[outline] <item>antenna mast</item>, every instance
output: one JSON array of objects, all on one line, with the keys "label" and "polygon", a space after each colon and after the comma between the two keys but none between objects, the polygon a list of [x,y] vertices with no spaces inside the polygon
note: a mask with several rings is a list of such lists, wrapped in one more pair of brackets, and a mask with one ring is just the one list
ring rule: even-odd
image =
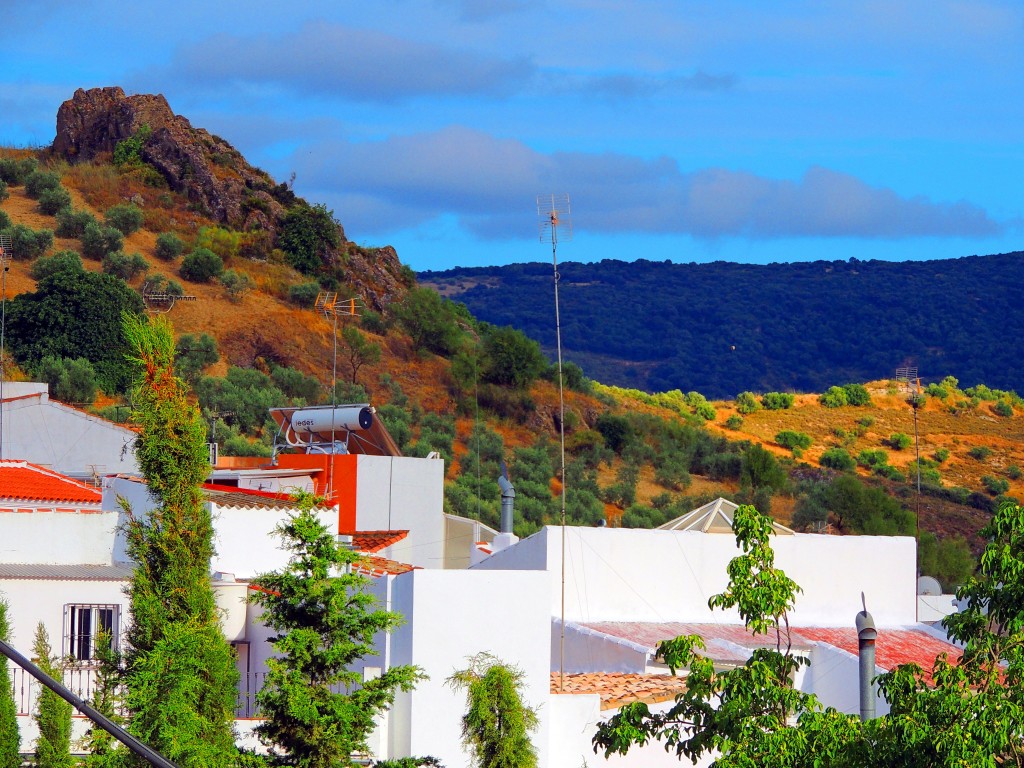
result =
[{"label": "antenna mast", "polygon": [[561,611],[559,653],[559,691],[564,687],[565,594],[566,552],[566,491],[567,481],[565,469],[565,433],[563,367],[561,341],[559,295],[559,278],[557,255],[557,247],[559,239],[559,227],[563,227],[563,236],[567,241],[572,237],[570,200],[568,194],[537,196],[540,240],[551,243],[553,268],[559,403],[560,466],[561,476],[560,508],[561,538]]},{"label": "antenna mast", "polygon": [[6,316],[6,281],[10,261],[13,256],[12,244],[10,236],[6,234],[0,234],[0,281],[0,333],[0,460],[4,459],[3,447],[4,443],[3,416],[4,403],[3,388],[6,377],[6,353],[5,338]]}]

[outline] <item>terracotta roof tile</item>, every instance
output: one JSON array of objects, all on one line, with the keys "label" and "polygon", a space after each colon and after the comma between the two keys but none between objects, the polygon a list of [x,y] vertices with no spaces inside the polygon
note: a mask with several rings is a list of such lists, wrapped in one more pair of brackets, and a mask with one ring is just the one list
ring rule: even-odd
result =
[{"label": "terracotta roof tile", "polygon": [[0,498],[12,500],[72,504],[100,505],[103,495],[98,489],[67,477],[55,471],[24,461],[2,460],[0,464]]},{"label": "terracotta roof tile", "polygon": [[416,569],[414,566],[385,558],[372,555],[367,555],[362,557],[360,563],[355,566],[355,569],[365,575],[373,577],[378,577],[386,575],[398,575],[406,573]]},{"label": "terracotta roof tile", "polygon": [[686,678],[665,674],[609,673],[584,673],[564,675],[564,685],[560,688],[560,674],[555,672],[550,675],[550,689],[552,694],[596,694],[601,698],[601,710],[615,709],[634,701],[656,703],[671,700],[686,688]]},{"label": "terracotta roof tile", "polygon": [[380,531],[341,531],[339,535],[351,535],[353,539],[353,546],[355,550],[364,553],[376,553],[404,539],[409,534],[408,530],[384,530]]}]

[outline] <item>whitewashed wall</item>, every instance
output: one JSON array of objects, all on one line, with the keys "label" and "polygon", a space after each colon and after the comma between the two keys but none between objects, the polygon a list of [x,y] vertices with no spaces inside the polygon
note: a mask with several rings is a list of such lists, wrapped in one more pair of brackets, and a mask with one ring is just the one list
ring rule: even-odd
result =
[{"label": "whitewashed wall", "polygon": [[80,564],[103,565],[113,563],[117,527],[122,518],[121,513],[113,511],[87,513],[61,512],[6,513],[0,517],[0,562],[9,563]]}]

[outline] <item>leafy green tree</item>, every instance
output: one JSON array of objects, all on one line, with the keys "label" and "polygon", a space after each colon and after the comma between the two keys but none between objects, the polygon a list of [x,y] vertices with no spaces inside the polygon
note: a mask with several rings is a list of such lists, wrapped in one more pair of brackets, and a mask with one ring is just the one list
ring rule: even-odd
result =
[{"label": "leafy green tree", "polygon": [[245,294],[250,292],[255,287],[255,283],[248,273],[239,270],[227,269],[220,275],[219,280],[224,287],[228,296],[231,301],[236,302],[240,301]]},{"label": "leafy green tree", "polygon": [[482,335],[483,353],[481,379],[486,382],[518,389],[527,389],[548,366],[537,342],[527,337],[520,331],[508,326],[499,328],[491,326],[486,328]]},{"label": "leafy green tree", "polygon": [[844,472],[852,471],[856,466],[856,462],[846,449],[839,447],[832,447],[823,452],[819,460],[820,465]]},{"label": "leafy green tree", "polygon": [[[71,768],[73,764],[70,748],[72,706],[54,692],[42,686],[36,702],[36,711],[35,718],[39,732],[35,747],[36,755],[35,765],[39,768]],[[46,674],[58,679],[62,678],[63,668],[59,659],[53,656],[48,635],[41,621],[37,626],[33,648],[33,654],[37,660],[37,664]]]},{"label": "leafy green tree", "polygon": [[313,274],[324,266],[329,265],[333,251],[341,246],[341,237],[340,228],[332,212],[323,205],[310,206],[301,203],[290,208],[282,219],[278,237],[278,246],[285,252],[287,262],[298,271],[307,274]]},{"label": "leafy green tree", "polygon": [[65,209],[70,208],[72,202],[70,194],[62,185],[54,188],[44,190],[39,196],[38,203],[38,207],[41,213],[52,216]]},{"label": "leafy green tree", "polygon": [[761,402],[765,409],[770,410],[780,410],[792,408],[796,397],[791,393],[768,392],[761,398]]},{"label": "leafy green tree", "polygon": [[103,217],[107,225],[116,229],[126,236],[138,231],[142,227],[144,216],[142,209],[132,204],[118,204],[107,209]]},{"label": "leafy green tree", "polygon": [[24,180],[25,192],[27,196],[37,200],[44,191],[59,188],[61,185],[59,174],[50,171],[38,170],[34,170],[26,176]]},{"label": "leafy green tree", "polygon": [[537,713],[523,701],[523,672],[487,653],[481,653],[468,658],[469,666],[465,669],[456,671],[445,681],[454,691],[466,691],[467,710],[462,719],[462,740],[476,768],[535,768],[538,764],[537,752],[530,739],[530,733],[538,727]]},{"label": "leafy green tree", "polygon": [[847,404],[854,406],[865,406],[871,404],[871,398],[869,393],[864,385],[851,383],[843,386],[842,388],[846,395]]},{"label": "leafy green tree", "polygon": [[95,369],[89,361],[84,358],[75,359],[46,357],[37,366],[35,373],[38,378],[49,385],[50,395],[57,400],[67,403],[92,405],[96,397],[97,389]]},{"label": "leafy green tree", "polygon": [[45,229],[37,231],[23,224],[15,224],[4,229],[3,233],[10,239],[12,259],[23,261],[30,261],[43,255],[53,245],[53,234],[51,230]]},{"label": "leafy green tree", "polygon": [[[14,698],[13,686],[9,684],[10,676],[7,656],[0,656],[0,765],[4,768],[16,768],[21,765],[20,746],[20,734],[17,716],[17,708]],[[0,639],[9,642],[11,629],[8,617],[8,603],[0,596]]]},{"label": "leafy green tree", "polygon": [[339,545],[313,511],[318,498],[302,493],[297,498],[298,511],[276,528],[292,558],[282,571],[258,576],[253,600],[264,609],[262,621],[276,633],[269,640],[280,656],[269,659],[264,686],[257,695],[257,705],[264,720],[255,730],[270,750],[270,764],[319,768],[350,766],[353,753],[367,751],[367,739],[375,725],[374,718],[392,704],[397,691],[410,691],[423,674],[413,666],[392,666],[375,679],[364,681],[353,665],[373,653],[374,635],[396,629],[401,622],[401,615],[381,609],[376,599],[367,590],[369,579],[358,572],[359,555]]},{"label": "leafy green tree", "polygon": [[345,356],[351,375],[351,383],[358,383],[358,372],[363,366],[376,364],[381,359],[381,347],[367,339],[365,335],[353,325],[345,325],[341,330],[340,334]]},{"label": "leafy green tree", "polygon": [[313,376],[307,375],[293,368],[288,367],[274,366],[271,372],[271,380],[286,396],[295,400],[302,400],[306,405],[318,402],[323,390],[321,383]]},{"label": "leafy green tree", "polygon": [[433,290],[426,288],[414,288],[408,292],[402,301],[392,307],[398,321],[411,338],[414,346],[444,356],[450,356],[457,351],[463,334],[458,324],[458,317],[451,302],[444,300]]},{"label": "leafy green tree", "polygon": [[889,438],[887,442],[888,445],[895,450],[904,450],[910,446],[912,439],[904,433],[893,433]]},{"label": "leafy green tree", "polygon": [[811,437],[805,433],[791,430],[784,430],[779,432],[775,436],[775,442],[784,448],[793,449],[804,449],[809,448],[812,443]]},{"label": "leafy green tree", "polygon": [[81,238],[86,226],[90,224],[99,224],[90,212],[82,210],[74,210],[70,208],[65,208],[56,212],[56,236],[64,238]]},{"label": "leafy green tree", "polygon": [[221,275],[224,271],[224,263],[220,256],[206,248],[197,248],[185,256],[179,269],[179,274],[188,281],[199,283],[205,283]]},{"label": "leafy green tree", "polygon": [[760,410],[761,406],[756,397],[752,392],[746,391],[740,393],[735,399],[736,409],[739,414],[746,415],[754,412]]},{"label": "leafy green tree", "polygon": [[216,226],[200,227],[196,241],[196,246],[207,249],[215,253],[227,262],[237,256],[242,238],[242,234],[231,230]]},{"label": "leafy green tree", "polygon": [[738,414],[732,414],[725,420],[724,424],[725,428],[732,430],[739,430],[743,424],[743,418]]},{"label": "leafy green tree", "polygon": [[787,475],[772,453],[759,445],[755,444],[747,448],[743,454],[740,476],[741,484],[755,489],[768,488],[778,491],[784,489],[787,483]]},{"label": "leafy green tree", "polygon": [[231,366],[223,378],[205,376],[198,379],[195,385],[195,391],[201,407],[205,412],[230,412],[232,420],[244,434],[253,434],[268,422],[268,408],[279,407],[288,403],[287,397],[274,383],[270,376],[258,370]]},{"label": "leafy green tree", "polygon": [[184,334],[177,340],[175,347],[175,373],[186,381],[193,384],[202,374],[205,369],[218,362],[220,357],[215,338],[205,333],[196,335]]},{"label": "leafy green tree", "polygon": [[80,255],[73,251],[61,251],[49,256],[43,256],[34,261],[30,268],[30,275],[34,280],[40,281],[60,270],[69,269],[76,272],[82,272],[84,268]]},{"label": "leafy green tree", "polygon": [[84,226],[80,239],[82,247],[82,255],[93,260],[102,260],[108,253],[121,251],[123,244],[123,235],[118,229],[93,222],[89,222]]},{"label": "leafy green tree", "polygon": [[845,406],[848,402],[846,390],[842,387],[838,386],[832,386],[824,393],[820,395],[819,400],[820,404],[827,408],[833,408]]},{"label": "leafy green tree", "polygon": [[[116,723],[123,726],[123,719],[118,712],[122,698],[121,673],[121,655],[111,641],[111,635],[99,632],[96,639],[95,656],[99,662],[94,683],[90,702],[95,709]],[[106,768],[112,765],[109,761],[116,747],[116,743],[112,735],[92,722],[81,743],[89,755],[85,765]]]},{"label": "leafy green tree", "polygon": [[149,270],[149,264],[140,254],[136,253],[129,255],[121,251],[108,253],[102,260],[101,266],[103,273],[114,275],[126,281],[131,280]]},{"label": "leafy green tree", "polygon": [[169,232],[159,234],[156,240],[155,255],[163,261],[172,261],[178,258],[184,250],[185,243],[176,234]]},{"label": "leafy green tree", "polygon": [[213,524],[200,489],[209,471],[205,423],[197,407],[189,401],[187,387],[173,374],[174,342],[171,326],[163,316],[150,321],[126,314],[123,330],[130,344],[137,373],[133,395],[135,421],[140,427],[135,454],[156,505],[145,517],[129,513],[126,529],[127,550],[135,566],[128,590],[131,618],[125,662],[125,705],[130,715],[129,731],[184,768],[231,765],[237,755],[232,730],[238,678],[233,652],[222,633],[209,575],[213,544]]},{"label": "leafy green tree", "polygon": [[125,361],[127,346],[121,318],[122,312],[141,313],[144,308],[140,296],[119,278],[93,272],[62,269],[39,281],[36,291],[20,294],[10,301],[7,312],[8,340],[15,359],[31,368],[45,357],[66,358],[83,357],[91,362],[96,371],[98,387],[109,393],[125,391],[132,377]]},{"label": "leafy green tree", "polygon": [[0,178],[0,202],[7,200],[9,196],[8,184]]}]

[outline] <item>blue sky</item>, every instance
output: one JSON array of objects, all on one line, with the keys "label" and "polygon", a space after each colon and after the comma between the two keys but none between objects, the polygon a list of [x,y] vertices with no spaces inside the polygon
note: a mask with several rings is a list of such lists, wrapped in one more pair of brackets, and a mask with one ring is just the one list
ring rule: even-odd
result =
[{"label": "blue sky", "polygon": [[404,262],[419,270],[549,259],[551,249],[538,242],[536,195],[569,193],[574,237],[558,248],[561,260],[594,261],[606,258],[760,263],[815,259],[925,259],[1024,250],[1024,2],[985,0],[867,0],[796,2],[613,0],[383,0],[373,3],[180,0],[172,4],[46,0],[30,3],[0,0],[4,29],[0,60],[0,144],[20,146],[51,143],[57,109],[77,89],[118,84],[130,93],[164,93],[174,111],[232,142],[249,160],[284,181],[294,173],[296,192],[333,209],[350,239],[365,245],[394,244]]}]

